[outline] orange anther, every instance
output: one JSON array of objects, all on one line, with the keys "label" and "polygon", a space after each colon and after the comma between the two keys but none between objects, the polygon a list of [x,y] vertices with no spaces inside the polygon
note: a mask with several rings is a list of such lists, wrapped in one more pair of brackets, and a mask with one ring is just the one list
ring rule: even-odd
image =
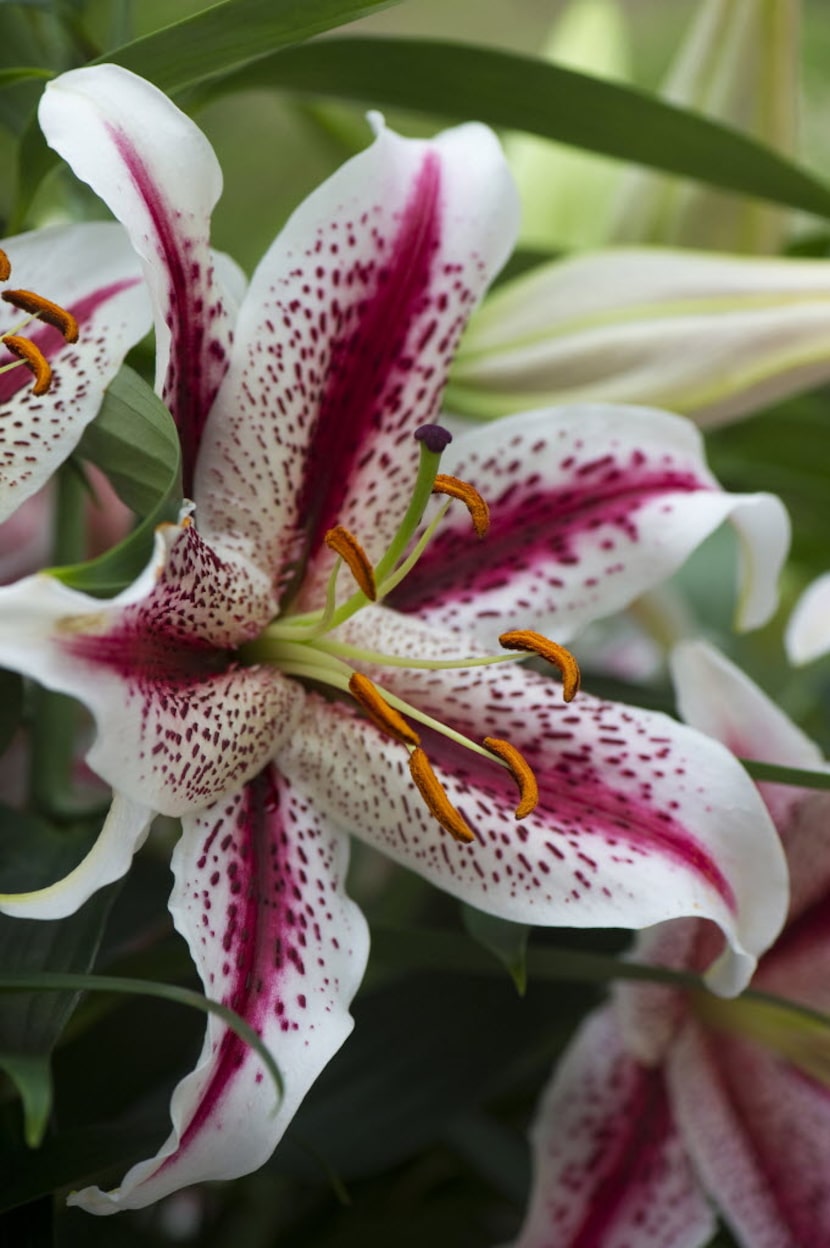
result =
[{"label": "orange anther", "polygon": [[1,340],[13,355],[17,356],[33,373],[35,377],[35,383],[33,387],[33,394],[42,395],[48,391],[52,377],[52,370],[46,358],[37,346],[28,339],[15,335],[5,335]]},{"label": "orange anther", "polygon": [[60,332],[67,342],[76,342],[79,334],[78,325],[75,317],[56,303],[34,292],[23,290],[6,290],[0,296],[3,300],[22,310],[50,324]]},{"label": "orange anther", "polygon": [[366,597],[373,601],[377,598],[376,580],[373,567],[366,553],[354,535],[343,526],[339,525],[327,531],[324,539],[327,546],[347,564],[355,581]]},{"label": "orange anther", "polygon": [[525,818],[535,809],[539,799],[538,785],[534,772],[519,750],[508,741],[487,736],[482,743],[508,766],[519,789],[520,801],[514,816],[519,820]]},{"label": "orange anther", "polygon": [[351,693],[377,727],[403,744],[416,747],[420,744],[419,736],[398,711],[389,704],[371,680],[360,672],[354,672],[349,681],[349,689]]},{"label": "orange anther", "polygon": [[432,487],[432,493],[444,494],[462,501],[466,506],[471,517],[476,534],[480,539],[487,534],[489,527],[489,508],[485,500],[473,486],[466,482],[453,476],[444,474],[437,474]]},{"label": "orange anther", "polygon": [[473,832],[460,813],[451,803],[432,767],[426,754],[422,748],[416,747],[410,755],[409,764],[411,776],[430,812],[440,825],[459,842],[470,843],[475,839]]},{"label": "orange anther", "polygon": [[0,248],[0,281],[7,281],[11,274],[11,264],[6,253]]},{"label": "orange anther", "polygon": [[570,651],[538,633],[534,631],[521,629],[508,631],[499,637],[500,644],[505,648],[535,653],[549,662],[558,669],[562,676],[564,701],[569,702],[574,698],[579,689],[580,681],[580,671],[577,661]]}]

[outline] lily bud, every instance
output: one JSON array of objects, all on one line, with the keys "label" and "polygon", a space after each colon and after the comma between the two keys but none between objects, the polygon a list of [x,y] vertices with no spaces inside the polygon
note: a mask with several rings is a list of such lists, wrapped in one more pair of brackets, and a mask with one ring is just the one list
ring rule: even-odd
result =
[{"label": "lily bud", "polygon": [[[706,0],[699,9],[659,92],[668,102],[697,111],[742,131],[784,155],[792,155],[795,149],[800,0]],[[788,211],[643,169],[629,170],[618,186],[605,241],[666,244],[749,253],[767,253],[779,250],[787,227]]]},{"label": "lily bud", "polygon": [[830,379],[830,340],[826,331],[830,300],[830,265],[825,261],[741,257],[659,248],[622,248],[593,252],[542,265],[495,290],[472,319],[457,356],[444,402],[448,411],[487,419],[522,410],[567,402],[609,400],[656,405],[694,418],[701,427],[727,422]]}]

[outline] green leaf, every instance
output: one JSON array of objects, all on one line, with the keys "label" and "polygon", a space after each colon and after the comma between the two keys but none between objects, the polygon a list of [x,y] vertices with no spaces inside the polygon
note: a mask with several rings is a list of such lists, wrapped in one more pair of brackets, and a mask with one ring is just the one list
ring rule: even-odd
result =
[{"label": "green leaf", "polygon": [[508,970],[520,995],[524,995],[527,983],[527,943],[530,929],[528,925],[509,921],[486,913],[466,903],[462,907],[462,915],[465,928],[472,938],[496,957]]},{"label": "green leaf", "polygon": [[52,574],[74,588],[102,596],[116,593],[132,581],[145,566],[151,552],[154,529],[159,523],[174,517],[181,496],[180,479],[180,451],[178,435],[170,413],[148,385],[131,369],[124,366],[110,386],[98,415],[85,431],[76,453],[97,465],[107,475],[122,501],[144,518],[140,525],[120,544],[103,555],[84,563],[52,570]]},{"label": "green leaf", "polygon": [[23,1109],[25,1142],[31,1148],[37,1148],[44,1136],[51,1111],[53,1091],[50,1058],[46,1054],[0,1053],[0,1065],[13,1082],[21,1098]]},{"label": "green leaf", "polygon": [[451,118],[478,119],[496,127],[521,130],[631,162],[635,162],[820,215],[830,216],[830,189],[807,172],[754,141],[699,114],[684,111],[638,89],[597,79],[533,58],[465,44],[415,39],[348,38],[320,41],[285,49],[211,86],[209,95],[253,87],[288,88],[372,104],[418,110]]},{"label": "green leaf", "polygon": [[175,93],[254,62],[280,47],[297,42],[391,6],[400,0],[288,0],[225,0],[202,12],[106,53],[98,60],[117,63],[147,78],[167,93]]},{"label": "green leaf", "polygon": [[195,991],[175,985],[115,976],[39,971],[40,972],[0,972],[0,992],[15,993],[34,991],[46,994],[67,992],[96,991],[155,997],[219,1016],[228,1028],[254,1050],[268,1071],[280,1096],[285,1086],[277,1064],[256,1030],[232,1009]]},{"label": "green leaf", "polygon": [[19,82],[34,79],[38,79],[48,81],[55,76],[53,71],[38,67],[19,67],[0,68],[0,88],[12,85]]}]

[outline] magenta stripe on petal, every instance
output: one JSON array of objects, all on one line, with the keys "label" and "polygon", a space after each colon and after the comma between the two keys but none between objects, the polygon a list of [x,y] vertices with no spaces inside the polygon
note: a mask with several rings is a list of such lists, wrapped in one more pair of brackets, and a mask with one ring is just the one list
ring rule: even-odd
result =
[{"label": "magenta stripe on petal", "polygon": [[[203,892],[203,920],[206,926],[223,924],[221,943],[226,956],[216,977],[225,983],[221,1000],[261,1033],[269,1011],[279,1016],[281,1031],[298,1030],[297,1011],[306,1007],[302,994],[285,1000],[280,992],[281,973],[290,965],[295,974],[303,976],[306,916],[294,899],[297,884],[292,882],[292,866],[284,830],[278,833],[274,826],[280,797],[269,767],[248,783],[236,819],[236,838],[220,820],[207,836],[197,866],[205,871],[213,857],[221,859],[231,897],[222,916],[212,914],[210,892]],[[215,1113],[234,1077],[246,1061],[257,1057],[236,1033],[227,1029],[220,1041],[211,1078],[184,1133],[179,1148],[160,1168],[174,1162]],[[214,888],[220,881],[218,869],[208,879]],[[255,1079],[260,1084],[265,1076],[260,1070]],[[214,844],[220,831],[224,834],[219,845]]]},{"label": "magenta stripe on petal", "polygon": [[[555,566],[572,567],[582,562],[581,543],[602,527],[600,546],[607,559],[604,575],[620,572],[614,561],[641,538],[636,512],[653,500],[675,493],[689,493],[710,487],[689,470],[644,467],[647,456],[636,450],[625,467],[611,454],[574,466],[572,486],[546,489],[529,461],[522,479],[512,482],[496,496],[489,495],[491,526],[483,545],[471,535],[467,520],[441,528],[418,563],[389,599],[396,608],[413,612],[455,599],[467,602],[484,593],[506,588],[522,570],[551,568],[546,581],[555,588],[566,583],[555,576]],[[568,458],[559,465],[564,473],[571,469]],[[503,470],[510,477],[512,467],[508,461]],[[489,472],[494,465],[484,462],[482,469]]]},{"label": "magenta stripe on petal", "polygon": [[[543,843],[521,823],[515,823],[511,838],[534,848],[531,857],[518,853],[518,860],[535,890],[545,886],[547,875],[561,871],[564,861],[572,871],[571,901],[576,902],[593,890],[606,893],[620,881],[602,883],[607,872],[607,851],[620,866],[629,865],[636,872],[638,859],[668,860],[700,879],[708,889],[715,891],[733,914],[737,908],[734,891],[712,855],[695,838],[693,833],[666,808],[649,802],[649,769],[671,755],[670,743],[657,737],[642,740],[636,766],[642,778],[639,798],[613,782],[621,761],[613,751],[628,756],[628,745],[617,737],[615,725],[602,728],[602,702],[595,702],[598,733],[595,743],[604,756],[593,761],[569,730],[567,712],[562,715],[554,732],[546,732],[542,749],[536,753],[519,741],[538,778],[540,798],[537,810],[550,831]],[[430,757],[471,785],[471,800],[458,804],[474,831],[477,827],[476,792],[499,808],[508,810],[517,803],[515,785],[506,771],[491,764],[479,756],[427,730],[421,732]],[[591,855],[591,844],[594,839],[603,846],[602,863]],[[496,847],[502,834],[492,827],[487,836]],[[492,884],[502,883],[496,866]],[[588,699],[581,694],[583,708]],[[575,748],[567,749],[571,738]]]},{"label": "magenta stripe on petal", "polygon": [[[123,280],[94,291],[66,307],[79,324],[79,338],[83,338],[84,329],[98,309],[124,291],[137,285],[139,278]],[[38,347],[48,359],[52,360],[62,349],[67,351],[70,360],[73,348],[71,344],[67,344],[58,330],[45,323],[33,322],[21,332]],[[0,375],[0,404],[9,401],[16,392],[29,387],[32,383],[31,373],[25,368],[16,368]],[[12,311],[7,307],[6,312]]]},{"label": "magenta stripe on petal", "polygon": [[[424,347],[430,336],[430,325],[424,325],[421,344],[406,344],[412,325],[425,310],[435,257],[440,245],[439,195],[441,182],[440,160],[434,152],[426,153],[410,199],[402,213],[398,232],[392,243],[373,229],[379,258],[342,269],[343,297],[350,305],[344,311],[335,291],[327,315],[341,329],[334,334],[327,365],[327,380],[308,457],[297,514],[307,520],[310,554],[317,550],[327,529],[337,522],[350,481],[361,464],[360,453],[383,423],[391,426],[397,413],[403,426],[400,438],[408,438],[423,418],[418,412],[403,412],[401,394],[415,363],[405,351]],[[359,301],[352,300],[355,286],[366,292]],[[347,245],[351,223],[345,223],[343,245]],[[366,211],[359,222],[365,228],[372,215]],[[325,247],[322,238],[315,244],[318,253]],[[410,458],[417,460],[414,442]],[[336,241],[328,249],[340,249]]]},{"label": "magenta stripe on petal", "polygon": [[[192,493],[192,477],[206,419],[227,366],[227,345],[209,333],[211,323],[221,312],[219,296],[213,292],[212,269],[204,270],[208,242],[175,232],[172,223],[182,216],[167,204],[141,156],[125,134],[109,124],[107,128],[151,219],[169,285],[165,315],[172,337],[170,357],[162,395],[177,423],[182,447],[184,492],[187,497]],[[203,244],[205,257],[191,255],[198,242]],[[205,297],[214,297],[217,303],[205,307]]]}]

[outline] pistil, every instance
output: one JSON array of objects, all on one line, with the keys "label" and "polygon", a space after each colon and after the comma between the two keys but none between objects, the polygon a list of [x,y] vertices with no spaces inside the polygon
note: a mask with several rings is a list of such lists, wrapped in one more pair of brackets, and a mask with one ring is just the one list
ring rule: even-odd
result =
[{"label": "pistil", "polygon": [[[376,728],[409,751],[409,768],[412,779],[432,816],[457,842],[470,843],[476,836],[459,810],[452,804],[422,745],[412,720],[459,744],[509,772],[520,794],[514,817],[521,821],[531,814],[539,801],[539,787],[531,765],[511,742],[493,736],[478,743],[380,686],[351,664],[355,662],[377,668],[390,667],[423,668],[430,670],[457,669],[543,657],[562,674],[564,699],[569,702],[579,690],[579,667],[571,652],[535,631],[519,629],[506,632],[499,639],[504,648],[522,654],[474,655],[448,659],[420,658],[372,651],[339,640],[329,635],[369,603],[381,601],[413,568],[455,499],[465,504],[478,539],[485,538],[489,525],[489,508],[474,486],[456,477],[438,472],[441,455],[451,435],[439,426],[422,426],[415,435],[420,445],[420,463],[410,503],[383,556],[373,565],[357,535],[339,524],[327,532],[324,541],[337,557],[327,584],[325,606],[319,611],[276,619],[257,640],[241,648],[242,661],[273,663],[287,676],[330,687],[349,694]],[[337,606],[337,576],[345,563],[358,589]],[[424,510],[433,493],[447,496],[436,515],[422,528]]]}]

